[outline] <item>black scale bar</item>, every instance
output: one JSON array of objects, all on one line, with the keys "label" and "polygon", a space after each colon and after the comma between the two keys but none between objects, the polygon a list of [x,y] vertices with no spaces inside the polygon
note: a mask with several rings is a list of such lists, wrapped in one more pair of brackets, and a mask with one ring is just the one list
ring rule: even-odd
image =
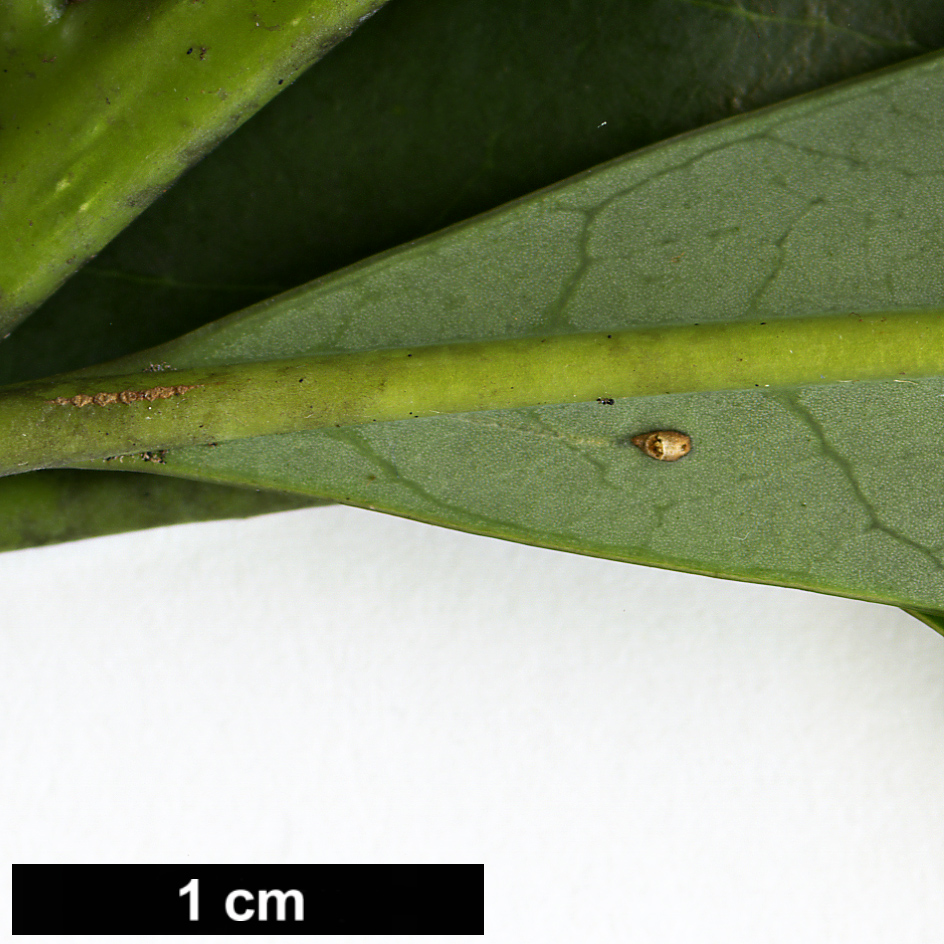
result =
[{"label": "black scale bar", "polygon": [[13,933],[70,935],[149,934],[423,934],[484,935],[484,865],[13,865]]}]

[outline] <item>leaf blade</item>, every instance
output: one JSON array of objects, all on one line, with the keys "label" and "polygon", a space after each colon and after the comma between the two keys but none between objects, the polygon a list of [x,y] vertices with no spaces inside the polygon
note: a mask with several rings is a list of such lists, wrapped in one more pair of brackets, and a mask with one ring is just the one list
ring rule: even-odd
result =
[{"label": "leaf blade", "polygon": [[25,24],[11,13],[3,25],[9,63],[0,101],[5,132],[0,140],[4,225],[0,230],[0,256],[5,260],[0,307],[0,331],[6,335],[184,171],[276,93],[301,70],[376,9],[378,0],[347,0],[339,5],[288,0],[272,12],[278,22],[263,21],[247,2],[222,10],[212,5],[185,3],[135,5],[109,0],[87,5],[47,6],[44,24]]},{"label": "leaf blade", "polygon": [[[721,125],[645,152],[207,328],[153,353],[179,366],[334,350],[340,345],[371,347],[455,338],[514,336],[536,331],[653,325],[684,317],[704,323],[876,306],[932,306],[942,294],[943,228],[935,225],[944,190],[937,168],[944,151],[944,57],[936,55],[838,89]],[[944,581],[936,535],[944,531],[933,497],[944,484],[934,452],[900,442],[900,429],[920,428],[929,443],[944,433],[938,405],[944,379],[828,386],[781,392],[662,397],[398,423],[242,441],[170,453],[161,472],[293,490],[531,543],[740,579],[777,583],[928,609],[944,606]],[[613,452],[613,442],[646,428],[685,429],[696,443],[691,456],[667,469],[631,451]],[[534,220],[559,219],[592,205],[605,208],[594,216],[597,255],[586,266],[570,241]],[[693,235],[683,248],[692,273],[678,279],[668,237],[683,220]],[[865,239],[877,215],[897,241]],[[756,212],[764,196],[793,215]],[[720,216],[719,238],[703,238],[704,223]],[[789,233],[789,250],[778,256],[775,235]],[[575,272],[586,278],[578,292],[568,288]],[[515,298],[514,314],[491,299]],[[830,238],[840,243],[833,256],[823,251]],[[808,188],[798,207],[791,188]],[[643,260],[636,270],[624,266],[626,258]]]},{"label": "leaf blade", "polygon": [[[897,45],[894,50],[815,28],[747,21],[737,6],[712,11],[672,0],[633,5],[617,0],[550,0],[535,19],[526,0],[472,0],[456,5],[401,0],[388,6],[194,169],[0,346],[0,378],[7,383],[81,367],[158,343],[265,296],[540,187],[605,159],[742,110],[749,110],[907,56],[918,42],[934,47],[944,44],[944,15],[936,0],[912,0],[907,4],[827,1],[819,6],[825,18]],[[38,541],[46,525],[37,520],[22,536],[22,546]],[[74,472],[69,501],[95,475]],[[775,9],[788,17],[803,4],[778,2]],[[96,474],[124,488],[120,473],[102,472]],[[13,483],[3,478],[0,494]]]},{"label": "leaf blade", "polygon": [[162,526],[167,524],[207,521],[223,517],[241,518],[321,504],[316,500],[236,487],[224,487],[179,479],[72,470],[51,470],[4,479],[0,494],[0,551],[4,551]]}]

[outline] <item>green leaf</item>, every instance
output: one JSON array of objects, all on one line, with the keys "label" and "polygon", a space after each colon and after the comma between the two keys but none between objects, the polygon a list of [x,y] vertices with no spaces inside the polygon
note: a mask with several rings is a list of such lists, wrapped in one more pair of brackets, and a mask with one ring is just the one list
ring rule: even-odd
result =
[{"label": "green leaf", "polygon": [[909,607],[904,607],[905,612],[926,624],[939,633],[944,635],[944,612],[935,612],[923,610],[919,610]]},{"label": "green leaf", "polygon": [[[399,0],[383,10],[194,169],[0,346],[0,379],[11,382],[92,364],[162,341],[269,295],[528,192],[601,161],[739,111],[748,110],[944,44],[944,10],[933,0],[905,4],[828,2],[818,5],[823,19],[804,20],[805,4],[783,2],[751,19],[738,4],[716,9],[673,0],[639,3],[610,0],[547,0],[538,18],[525,0],[469,0],[458,5]],[[83,482],[99,487],[95,474],[117,480],[117,473],[61,473],[74,496]],[[32,543],[42,531],[38,521],[22,543]],[[82,519],[95,534],[93,514]],[[13,485],[3,478],[0,493]]]},{"label": "green leaf", "polygon": [[0,383],[12,383],[94,364],[160,343],[270,296],[504,203],[602,162],[687,131],[944,45],[944,10],[936,0],[914,0],[906,4],[830,0],[819,5],[823,18],[804,19],[805,3],[780,2],[781,17],[746,18],[740,5],[719,9],[673,0],[545,0],[537,17],[529,0],[463,0],[462,4],[401,0],[384,8],[194,168],[0,347]]},{"label": "green leaf", "polygon": [[[454,341],[480,341],[694,323],[754,331],[774,321],[781,330],[797,317],[821,315],[929,309],[923,320],[940,328],[944,270],[944,55],[937,54],[837,88],[730,121],[613,163],[492,213],[206,327],[186,338],[113,366],[115,372],[161,361],[187,368]],[[937,498],[944,484],[936,447],[944,432],[944,378],[914,379],[906,361],[890,358],[886,382],[850,382],[712,394],[668,395],[367,425],[235,441],[171,451],[156,472],[331,498],[467,530],[561,549],[733,578],[781,584],[932,610],[944,609],[940,536],[944,520]],[[654,462],[626,443],[651,429],[682,430],[694,441],[691,455],[673,465]],[[694,372],[713,368],[714,350],[698,365],[698,337],[683,342]],[[745,344],[745,359],[761,355]]]},{"label": "green leaf", "polygon": [[174,523],[204,521],[224,517],[244,517],[318,504],[307,498],[158,477],[51,470],[5,478],[0,494],[0,550],[10,550],[29,545],[41,545]]},{"label": "green leaf", "polygon": [[7,4],[0,14],[5,53],[0,102],[3,225],[0,229],[0,256],[5,262],[0,288],[0,332],[8,332],[172,183],[180,174],[238,126],[377,7],[379,0],[283,0],[260,11],[246,0],[224,5],[178,0],[132,4],[122,0],[100,0],[87,4],[56,2]]}]

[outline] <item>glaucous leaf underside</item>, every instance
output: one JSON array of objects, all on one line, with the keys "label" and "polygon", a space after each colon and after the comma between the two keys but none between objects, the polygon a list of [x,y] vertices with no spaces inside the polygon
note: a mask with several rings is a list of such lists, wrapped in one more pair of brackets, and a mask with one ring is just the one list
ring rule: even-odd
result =
[{"label": "glaucous leaf underside", "polygon": [[[940,308],[944,284],[944,56],[935,54],[860,80],[725,122],[611,163],[445,232],[362,263],[121,363],[122,370],[160,360],[181,368],[359,350],[696,322],[760,321],[822,314]],[[944,608],[941,561],[944,515],[938,501],[944,479],[934,444],[944,435],[944,378],[894,379],[799,388],[662,396],[440,417],[228,442],[170,452],[157,472],[328,498],[526,543],[733,578],[776,583],[929,609]],[[691,454],[672,464],[656,462],[631,445],[632,437],[652,429],[680,430],[692,438]]]}]

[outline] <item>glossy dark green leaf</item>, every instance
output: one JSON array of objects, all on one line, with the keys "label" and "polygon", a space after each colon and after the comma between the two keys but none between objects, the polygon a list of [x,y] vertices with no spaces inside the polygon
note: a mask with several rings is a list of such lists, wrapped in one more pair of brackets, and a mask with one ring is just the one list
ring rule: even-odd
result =
[{"label": "glossy dark green leaf", "polygon": [[307,498],[260,491],[252,488],[237,488],[150,476],[110,474],[91,471],[46,470],[5,479],[0,494],[0,550],[9,550],[177,523],[203,521],[227,517],[244,517],[319,504]]},{"label": "glossy dark green leaf", "polygon": [[[818,314],[925,309],[944,319],[944,54],[935,54],[874,76],[730,121],[602,167],[490,214],[219,322],[143,357],[181,368],[351,350],[698,322],[765,321]],[[376,424],[221,443],[172,451],[158,472],[327,497],[453,527],[573,551],[745,580],[769,582],[933,610],[944,609],[944,474],[937,445],[944,436],[944,377],[907,378],[727,393],[670,395]],[[692,454],[675,464],[653,462],[630,444],[633,436],[653,429],[681,430],[693,438]]]},{"label": "glossy dark green leaf", "polygon": [[0,94],[0,214],[0,334],[4,337],[195,162],[378,8],[378,0],[271,0],[261,14],[252,0],[234,0],[225,6],[205,3],[101,0],[85,5],[62,0],[18,2],[0,4],[0,30],[4,52]]},{"label": "glossy dark green leaf", "polygon": [[944,45],[944,9],[931,0],[902,4],[825,1],[812,18],[801,1],[751,4],[701,4],[672,0],[547,0],[538,12],[523,0],[400,0],[384,9],[193,170],[0,347],[0,379],[9,382],[102,361],[169,338],[259,299],[538,188],[601,161],[702,124]]},{"label": "glossy dark green leaf", "polygon": [[755,3],[759,17],[745,16],[745,4],[703,4],[674,0],[547,0],[536,10],[527,0],[398,0],[380,11],[189,173],[0,347],[0,382],[7,383],[100,362],[165,341],[254,302],[563,179],[586,168],[699,126],[944,46],[944,9],[934,0],[900,3],[827,0],[811,18],[804,2]]}]

